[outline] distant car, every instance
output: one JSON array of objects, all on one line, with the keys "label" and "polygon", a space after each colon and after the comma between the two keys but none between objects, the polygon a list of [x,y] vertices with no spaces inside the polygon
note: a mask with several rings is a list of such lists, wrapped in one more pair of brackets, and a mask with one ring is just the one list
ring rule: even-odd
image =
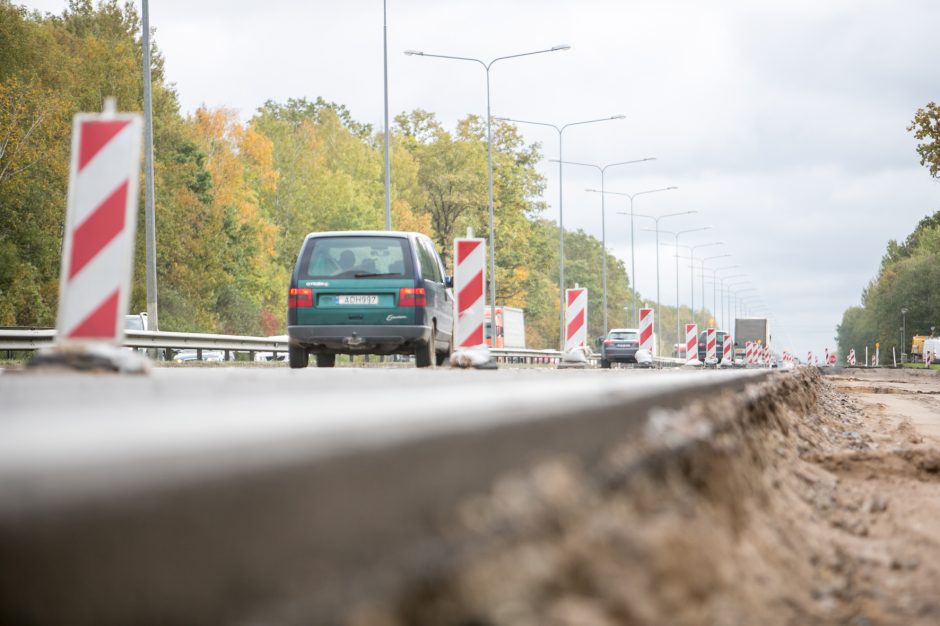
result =
[{"label": "distant car", "polygon": [[131,314],[125,315],[125,321],[124,326],[125,330],[135,330],[144,331],[148,330],[148,319],[146,311],[136,314]]},{"label": "distant car", "polygon": [[[148,314],[145,312],[141,312],[136,314],[129,314],[125,315],[124,326],[125,331],[128,330],[144,331],[149,330],[148,325]],[[143,348],[126,348],[127,350],[143,354],[147,351]]]},{"label": "distant car", "polygon": [[[173,361],[177,363],[182,363],[199,360],[197,350],[193,349],[183,349],[174,356]],[[202,350],[202,361],[207,362],[224,362],[224,352],[217,350]]]},{"label": "distant car", "polygon": [[639,329],[621,328],[619,329],[611,329],[601,344],[601,359],[600,364],[602,368],[610,368],[612,363],[637,363],[636,354],[639,347]]},{"label": "distant car", "polygon": [[[716,354],[717,362],[721,362],[723,357],[724,339],[730,335],[725,331],[718,330],[716,333]],[[699,335],[698,352],[699,359],[703,364],[706,361],[707,347],[706,343],[707,339],[707,331],[702,331]]]},{"label": "distant car", "polygon": [[452,278],[448,276],[431,239],[421,233],[380,231],[311,232],[304,240],[290,281],[288,301],[288,327],[289,363],[291,368],[307,368],[310,354],[315,355],[317,367],[334,367],[337,354],[414,355],[417,368],[443,364],[452,352],[454,337]]}]

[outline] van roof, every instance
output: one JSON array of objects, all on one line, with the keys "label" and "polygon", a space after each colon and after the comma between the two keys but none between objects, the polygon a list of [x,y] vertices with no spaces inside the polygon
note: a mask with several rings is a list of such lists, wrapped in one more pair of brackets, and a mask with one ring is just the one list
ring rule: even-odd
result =
[{"label": "van roof", "polygon": [[407,231],[389,231],[379,230],[375,231],[363,230],[355,231],[335,231],[311,232],[306,235],[305,239],[316,237],[360,236],[373,236],[399,238],[411,238],[421,236],[430,238],[429,236],[422,233]]}]

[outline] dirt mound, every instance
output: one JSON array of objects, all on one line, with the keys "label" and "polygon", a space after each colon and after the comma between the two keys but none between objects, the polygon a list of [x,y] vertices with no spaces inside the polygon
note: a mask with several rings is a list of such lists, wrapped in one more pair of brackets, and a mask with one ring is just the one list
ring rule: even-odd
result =
[{"label": "dirt mound", "polygon": [[388,603],[357,607],[347,621],[354,626],[603,626],[645,624],[924,624],[940,622],[936,559],[940,548],[931,534],[904,526],[915,507],[910,489],[936,497],[940,486],[940,452],[902,421],[892,432],[872,427],[862,405],[807,368],[772,379],[741,394],[730,393],[679,412],[659,412],[651,416],[644,437],[612,447],[606,457],[590,468],[568,458],[553,459],[524,474],[504,477],[490,492],[464,502],[446,529],[458,547],[451,562]]}]

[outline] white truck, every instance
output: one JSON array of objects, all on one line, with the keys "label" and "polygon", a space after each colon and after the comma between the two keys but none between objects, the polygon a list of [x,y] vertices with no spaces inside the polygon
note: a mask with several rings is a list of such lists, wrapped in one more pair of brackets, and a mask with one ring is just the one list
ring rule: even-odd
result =
[{"label": "white truck", "polygon": [[496,306],[496,341],[494,347],[491,339],[492,335],[490,319],[491,309],[488,305],[484,311],[485,320],[484,331],[485,341],[488,346],[499,348],[513,348],[522,349],[526,348],[525,333],[524,311],[518,308],[503,306]]},{"label": "white truck", "polygon": [[923,355],[925,362],[927,359],[927,355],[930,355],[929,363],[937,363],[940,359],[940,338],[934,337],[928,337],[924,340],[923,351]]},{"label": "white truck", "polygon": [[733,338],[734,344],[734,360],[745,357],[746,342],[758,343],[765,347],[770,345],[771,339],[768,318],[748,317],[750,318],[735,318],[735,330]]}]

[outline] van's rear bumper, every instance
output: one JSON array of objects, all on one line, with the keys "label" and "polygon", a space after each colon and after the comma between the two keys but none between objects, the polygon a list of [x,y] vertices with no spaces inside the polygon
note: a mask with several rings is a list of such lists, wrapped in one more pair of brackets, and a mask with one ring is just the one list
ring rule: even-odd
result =
[{"label": "van's rear bumper", "polygon": [[431,336],[431,326],[406,325],[298,325],[288,327],[289,346],[307,348],[314,353],[321,352],[348,354],[379,354],[412,353],[416,347],[427,344]]}]

